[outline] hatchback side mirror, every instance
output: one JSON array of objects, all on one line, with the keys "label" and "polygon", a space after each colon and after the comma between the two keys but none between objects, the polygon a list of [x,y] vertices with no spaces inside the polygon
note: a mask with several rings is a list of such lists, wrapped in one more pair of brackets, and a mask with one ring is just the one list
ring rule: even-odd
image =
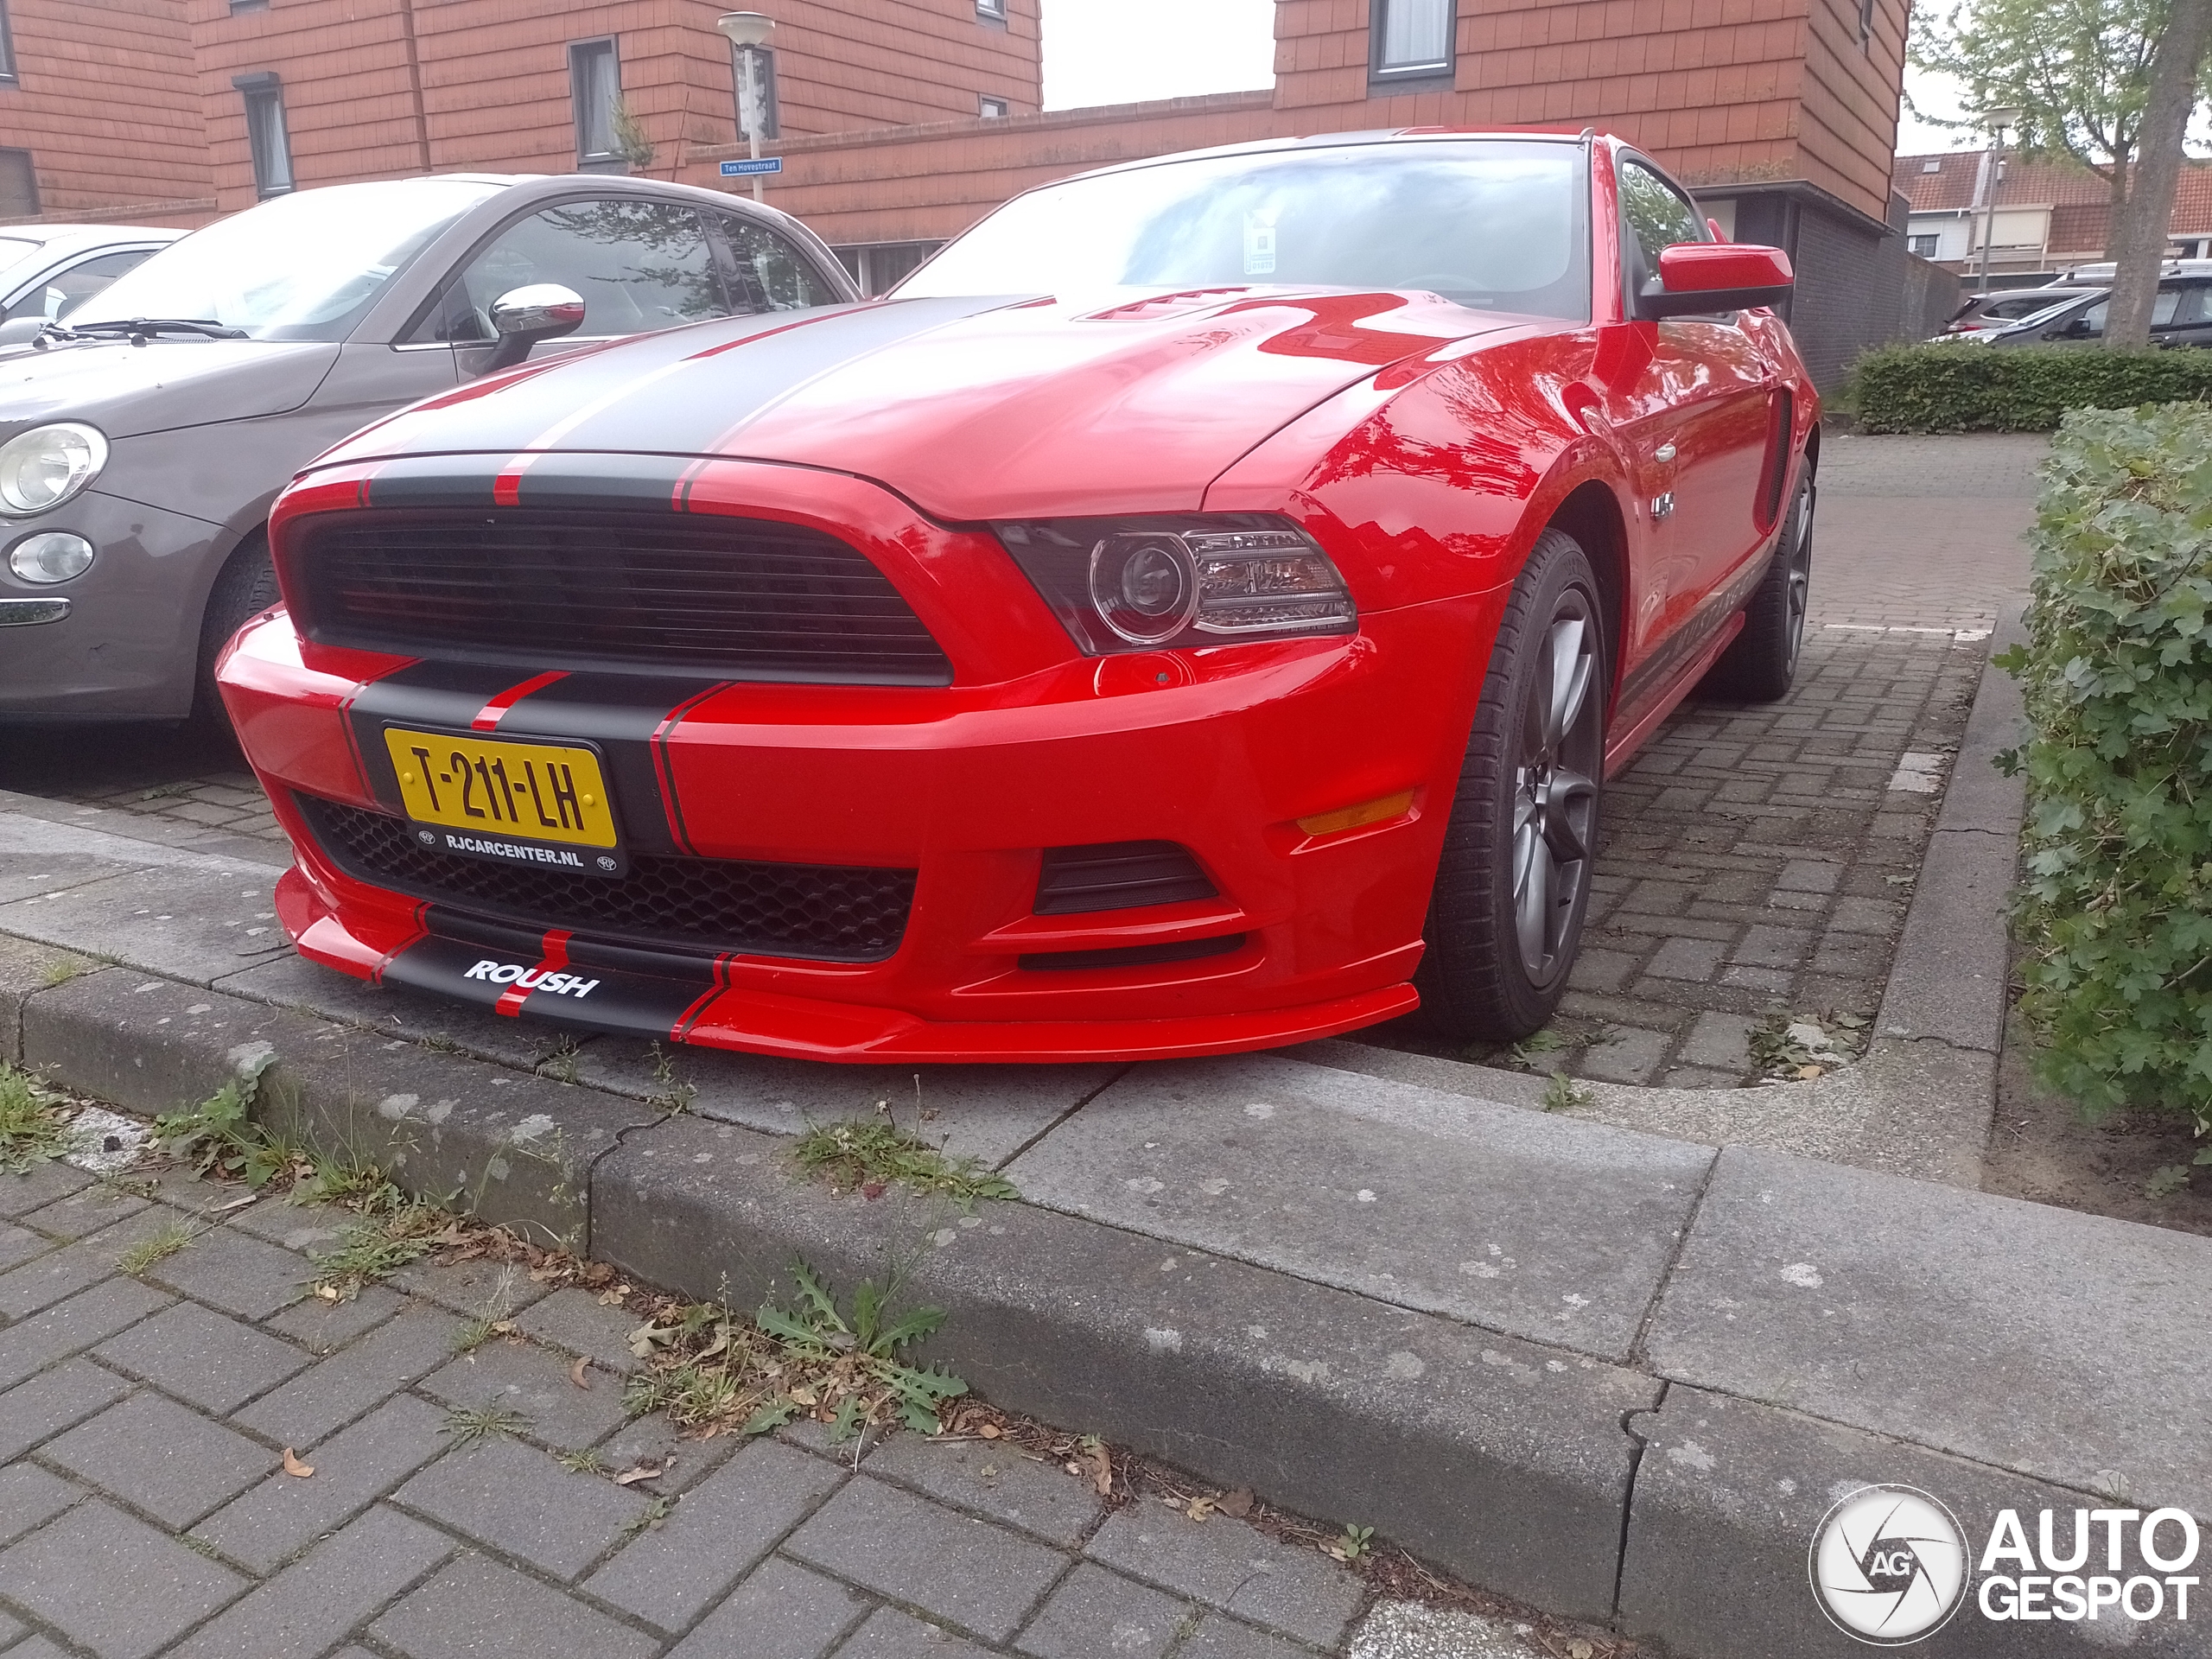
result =
[{"label": "hatchback side mirror", "polygon": [[1781,249],[1751,245],[1691,243],[1666,247],[1660,253],[1658,282],[1637,296],[1636,314],[1639,321],[1730,311],[1776,304],[1789,296],[1795,276],[1788,257]]},{"label": "hatchback side mirror", "polygon": [[484,372],[490,374],[524,362],[537,343],[569,334],[583,324],[586,302],[571,289],[556,283],[531,284],[507,291],[492,302],[489,315],[499,341]]}]

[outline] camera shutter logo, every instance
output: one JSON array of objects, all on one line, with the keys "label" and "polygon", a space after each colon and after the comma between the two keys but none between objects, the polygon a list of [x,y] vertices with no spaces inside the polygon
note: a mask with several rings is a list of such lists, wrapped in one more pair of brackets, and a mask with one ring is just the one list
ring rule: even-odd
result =
[{"label": "camera shutter logo", "polygon": [[1815,1598],[1832,1623],[1855,1639],[1877,1646],[1904,1646],[1923,1639],[1943,1626],[1964,1600],[1967,1580],[1967,1546],[1959,1524],[1940,1501],[1915,1488],[1885,1484],[1865,1488],[1834,1504],[1815,1530],[1809,1553],[1809,1574]]}]

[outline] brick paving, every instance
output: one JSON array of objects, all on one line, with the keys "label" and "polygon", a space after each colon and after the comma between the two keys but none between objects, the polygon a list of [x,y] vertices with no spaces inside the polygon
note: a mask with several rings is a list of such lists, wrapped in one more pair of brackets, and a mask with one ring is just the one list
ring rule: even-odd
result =
[{"label": "brick paving", "polygon": [[[1880,437],[1833,434],[1824,449],[1808,643],[1793,694],[1775,706],[1688,702],[1609,792],[1586,940],[1555,1031],[1569,1046],[1536,1057],[1539,1069],[1605,1080],[1685,1086],[1734,1086],[1754,1077],[1747,1035],[1771,1014],[1872,1015],[1878,1003],[1917,866],[1999,611],[2026,590],[2025,530],[2045,440],[2038,435]],[[0,786],[281,844],[283,836],[235,753],[143,728],[96,734],[0,734]],[[1433,1053],[1458,1052],[1402,1023],[1360,1034],[1367,1040]]]},{"label": "brick paving", "polygon": [[[146,1198],[52,1164],[0,1183],[0,1645],[10,1659],[86,1653],[105,1659],[537,1659],[551,1653],[607,1659],[902,1659],[995,1653],[1079,1659],[1102,1654],[1290,1659],[1342,1652],[1367,1598],[1361,1580],[1310,1548],[1291,1548],[1224,1516],[1195,1526],[1149,1499],[1110,1513],[1087,1483],[988,1440],[939,1444],[895,1435],[855,1467],[809,1425],[772,1440],[677,1441],[662,1419],[627,1419],[619,1376],[594,1368],[588,1391],[570,1382],[571,1348],[512,1338],[461,1352],[469,1320],[516,1313],[537,1333],[571,1332],[578,1351],[628,1364],[600,1341],[615,1314],[585,1292],[431,1267],[334,1308],[313,1297],[307,1249],[330,1237],[340,1217],[272,1198],[229,1211],[238,1191],[168,1176]],[[519,1433],[455,1444],[454,1411],[490,1405],[520,1414]],[[199,1230],[191,1243],[127,1277],[116,1258],[182,1219]],[[661,1480],[618,1487],[613,1472],[673,1453]],[[561,1456],[596,1448],[601,1471],[572,1470]],[[304,1479],[281,1471],[288,1445],[315,1470]]]}]

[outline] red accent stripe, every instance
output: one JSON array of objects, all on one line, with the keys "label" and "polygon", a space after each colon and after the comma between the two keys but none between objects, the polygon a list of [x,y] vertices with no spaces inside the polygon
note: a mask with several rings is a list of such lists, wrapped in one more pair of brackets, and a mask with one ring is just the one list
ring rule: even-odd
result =
[{"label": "red accent stripe", "polygon": [[659,723],[648,741],[671,839],[684,854],[696,855],[696,849],[690,841],[676,792],[671,766],[666,752],[666,738],[690,711],[734,683],[725,681],[714,683],[674,708]]},{"label": "red accent stripe", "polygon": [[404,658],[378,675],[356,683],[340,699],[338,705],[341,728],[349,753],[354,763],[362,798],[373,800],[377,798],[355,727],[353,716],[354,704],[371,685],[384,678],[413,666],[422,659]]},{"label": "red accent stripe", "polygon": [[[542,956],[534,970],[540,976],[563,969],[568,964],[566,947],[573,935],[569,931],[554,931],[545,935],[541,945]],[[518,1016],[531,990],[518,983],[504,991],[493,1007],[496,1014],[511,1017]]]},{"label": "red accent stripe", "polygon": [[372,969],[370,979],[372,984],[381,985],[385,969],[398,956],[428,936],[427,912],[430,906],[428,901],[416,903],[410,919],[414,931],[408,938],[384,955]]},{"label": "red accent stripe", "polygon": [[727,969],[733,958],[726,954],[716,957],[713,965],[714,984],[692,1001],[670,1028],[670,1039],[675,1041],[684,1041],[690,1031],[706,1010],[728,987]]},{"label": "red accent stripe", "polygon": [[520,701],[568,675],[569,671],[553,671],[543,673],[499,693],[488,701],[471,722],[473,729],[486,731],[496,730],[505,712]]}]

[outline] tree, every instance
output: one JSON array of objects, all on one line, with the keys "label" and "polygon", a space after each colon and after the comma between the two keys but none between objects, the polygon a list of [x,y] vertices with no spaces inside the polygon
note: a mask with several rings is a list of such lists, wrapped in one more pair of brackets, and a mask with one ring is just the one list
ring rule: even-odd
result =
[{"label": "tree", "polygon": [[2140,158],[2130,203],[2112,248],[2117,264],[2104,340],[2109,348],[2145,346],[2183,154],[2187,126],[2200,99],[2201,79],[2209,43],[2212,43],[2212,0],[2174,0],[2154,51],[2145,107],[2139,130]]},{"label": "tree", "polygon": [[[1908,54],[1916,67],[1955,76],[1965,86],[1971,111],[2012,107],[2024,111],[2017,133],[2022,153],[2068,156],[2106,180],[2110,203],[2107,253],[2113,253],[2130,187],[2130,163],[2136,158],[2148,92],[2153,46],[2163,32],[2170,0],[1962,0],[1939,22],[1924,15],[1915,25]],[[1938,124],[1974,125],[1971,118]]]}]

